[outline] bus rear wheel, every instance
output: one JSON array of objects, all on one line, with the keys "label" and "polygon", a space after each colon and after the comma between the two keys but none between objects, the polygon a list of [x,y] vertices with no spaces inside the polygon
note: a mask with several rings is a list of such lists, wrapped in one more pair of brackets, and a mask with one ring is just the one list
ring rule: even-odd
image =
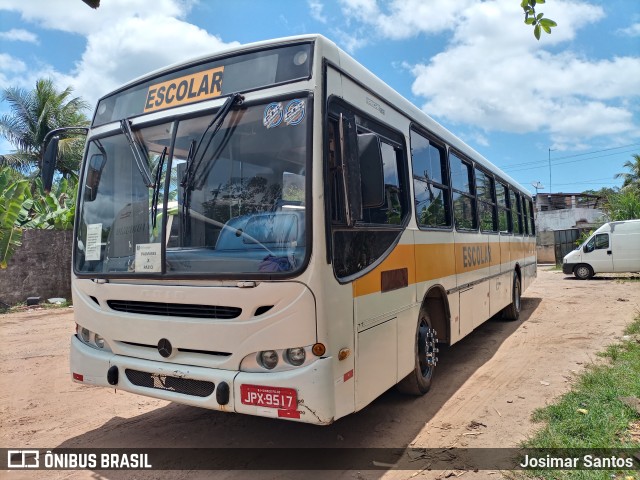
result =
[{"label": "bus rear wheel", "polygon": [[415,355],[415,366],[413,371],[406,377],[397,384],[397,389],[402,393],[419,396],[427,393],[431,386],[434,370],[438,360],[437,355],[438,351],[437,344],[437,332],[431,327],[431,323],[429,317],[426,313],[422,313],[419,320],[416,333],[416,339],[414,347]]},{"label": "bus rear wheel", "polygon": [[507,320],[518,320],[520,314],[521,308],[521,283],[518,275],[515,271],[513,276],[512,297],[512,303],[505,308],[502,313],[503,318]]}]

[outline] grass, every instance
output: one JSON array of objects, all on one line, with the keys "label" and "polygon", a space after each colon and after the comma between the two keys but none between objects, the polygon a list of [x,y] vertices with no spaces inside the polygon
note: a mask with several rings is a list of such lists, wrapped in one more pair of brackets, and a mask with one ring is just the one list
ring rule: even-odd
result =
[{"label": "grass", "polygon": [[[573,389],[561,397],[556,403],[535,411],[532,418],[536,422],[547,423],[535,436],[522,444],[526,448],[629,448],[640,449],[640,413],[620,400],[620,396],[640,398],[640,313],[625,330],[625,336],[621,343],[612,345],[598,355],[608,361],[592,365],[577,378]],[[565,470],[538,470],[525,472],[540,479],[596,479],[627,478],[640,479],[637,472],[627,471]]]}]

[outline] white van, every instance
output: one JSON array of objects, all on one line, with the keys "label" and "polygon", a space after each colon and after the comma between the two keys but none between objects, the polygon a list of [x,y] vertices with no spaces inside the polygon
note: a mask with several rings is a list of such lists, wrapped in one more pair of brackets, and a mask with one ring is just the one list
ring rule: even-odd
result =
[{"label": "white van", "polygon": [[606,223],[599,228],[580,246],[565,256],[563,260],[563,272],[568,275],[572,273],[579,279],[588,279],[597,273],[628,272],[640,272],[640,219]]}]

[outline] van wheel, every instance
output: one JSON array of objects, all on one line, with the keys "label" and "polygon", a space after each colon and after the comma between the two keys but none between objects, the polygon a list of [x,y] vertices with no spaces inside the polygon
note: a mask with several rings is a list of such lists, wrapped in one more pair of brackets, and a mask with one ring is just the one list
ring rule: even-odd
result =
[{"label": "van wheel", "polygon": [[505,308],[502,313],[503,319],[513,321],[518,320],[520,314],[521,308],[521,283],[518,274],[514,272],[513,280],[512,293],[512,303]]},{"label": "van wheel", "polygon": [[574,273],[575,277],[581,280],[583,280],[590,279],[594,274],[593,270],[589,265],[585,264],[578,264],[574,269]]},{"label": "van wheel", "polygon": [[427,314],[422,312],[418,323],[414,348],[415,354],[415,366],[413,371],[406,377],[397,384],[397,389],[402,393],[419,396],[427,393],[430,388],[435,367],[438,360],[437,356],[438,351],[437,344],[437,333],[431,326],[430,320]]}]

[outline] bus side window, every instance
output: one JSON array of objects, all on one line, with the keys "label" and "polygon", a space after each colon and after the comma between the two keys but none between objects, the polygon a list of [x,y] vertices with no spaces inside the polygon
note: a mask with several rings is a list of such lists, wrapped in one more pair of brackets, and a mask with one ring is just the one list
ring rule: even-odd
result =
[{"label": "bus side window", "polygon": [[496,203],[494,197],[494,182],[493,178],[476,168],[476,184],[480,221],[480,227],[482,231],[488,231],[493,232],[497,231],[497,224]]},{"label": "bus side window", "polygon": [[519,204],[519,200],[515,192],[511,189],[509,189],[510,208],[512,221],[512,232],[515,234],[521,233],[522,230],[520,208]]},{"label": "bus side window", "polygon": [[529,216],[530,224],[530,232],[531,236],[536,234],[535,221],[535,212],[534,208],[533,203],[530,199],[528,202],[529,203],[529,207],[530,217]]},{"label": "bus side window", "polygon": [[444,148],[437,145],[412,130],[411,135],[411,149],[413,169],[414,198],[416,214],[416,221],[420,227],[451,227],[451,213],[447,171],[446,164],[446,152]]},{"label": "bus side window", "polygon": [[498,221],[499,225],[498,227],[500,232],[508,232],[512,231],[511,227],[510,212],[508,205],[508,191],[506,186],[499,182],[496,186],[496,197],[498,208]]},{"label": "bus side window", "polygon": [[476,230],[478,226],[476,204],[473,181],[473,170],[470,164],[462,160],[454,154],[450,153],[451,182],[453,193],[453,210],[456,229]]}]

